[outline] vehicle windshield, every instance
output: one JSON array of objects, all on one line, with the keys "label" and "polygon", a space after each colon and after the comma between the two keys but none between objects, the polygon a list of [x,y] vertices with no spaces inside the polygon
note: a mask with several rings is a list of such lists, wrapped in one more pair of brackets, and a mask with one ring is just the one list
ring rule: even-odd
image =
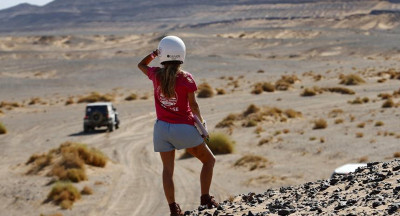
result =
[{"label": "vehicle windshield", "polygon": [[107,113],[107,106],[90,106],[86,108],[86,113],[89,115],[94,112],[100,112],[104,114]]}]

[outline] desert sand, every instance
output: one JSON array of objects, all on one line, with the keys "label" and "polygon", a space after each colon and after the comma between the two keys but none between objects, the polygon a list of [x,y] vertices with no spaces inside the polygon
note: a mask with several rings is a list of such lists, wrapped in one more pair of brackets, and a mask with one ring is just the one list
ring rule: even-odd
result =
[{"label": "desert sand", "polygon": [[[168,215],[168,208],[163,192],[161,178],[162,165],[158,154],[153,152],[152,137],[155,114],[151,82],[135,67],[141,58],[156,48],[159,40],[165,35],[177,35],[185,41],[187,48],[187,59],[183,68],[192,73],[197,83],[208,83],[215,89],[225,89],[225,94],[197,99],[211,132],[222,132],[230,135],[236,143],[234,154],[216,155],[217,160],[211,192],[220,201],[251,192],[256,193],[328,178],[336,167],[349,163],[381,161],[390,161],[400,154],[399,94],[400,50],[399,13],[370,13],[374,10],[399,10],[399,4],[382,1],[369,1],[365,4],[336,2],[300,4],[270,4],[231,6],[222,11],[214,10],[191,18],[187,24],[172,27],[166,31],[159,31],[152,25],[142,26],[139,33],[134,29],[102,29],[45,31],[0,35],[0,102],[15,103],[19,105],[0,107],[0,121],[7,129],[7,133],[0,136],[0,215],[49,215],[57,213],[64,215]],[[79,189],[89,185],[94,192],[78,201],[69,211],[49,203],[42,204],[51,188],[50,179],[44,172],[38,175],[27,175],[28,166],[24,164],[32,154],[44,153],[66,141],[84,143],[105,153],[111,159],[104,169],[88,168],[89,180],[75,184]],[[111,133],[104,130],[88,134],[82,133],[85,103],[76,103],[79,98],[93,91],[112,95],[121,119],[121,128]],[[175,171],[176,197],[184,211],[197,209],[200,198],[199,176],[201,165],[196,159],[178,159],[184,152],[178,150]],[[230,114],[242,114],[252,104],[260,107],[274,107],[284,110],[291,109],[302,113],[301,117],[281,119],[267,118],[252,127],[244,127],[245,120],[238,120],[229,128],[216,128],[217,124]],[[275,83],[283,76],[295,76],[299,79],[286,90],[253,94],[254,85],[259,82]],[[235,166],[236,161],[246,155],[261,156],[268,161],[252,170],[247,166]],[[352,90],[354,95],[319,90],[315,96],[300,96],[307,89],[340,87]],[[340,85],[341,77],[354,73],[366,82],[356,85]],[[381,108],[386,99],[379,94],[389,94],[393,104],[390,108]],[[313,129],[316,119],[325,119],[327,126],[321,129]],[[270,17],[252,19],[252,14],[262,14],[269,11]],[[140,98],[133,101],[123,100],[131,93],[136,93]],[[217,15],[212,18],[220,21],[205,22],[208,16]],[[39,98],[39,102],[29,105],[33,98]],[[73,100],[72,104],[66,106],[66,100]],[[362,103],[354,102],[358,96]],[[151,65],[159,65],[156,59]]]}]

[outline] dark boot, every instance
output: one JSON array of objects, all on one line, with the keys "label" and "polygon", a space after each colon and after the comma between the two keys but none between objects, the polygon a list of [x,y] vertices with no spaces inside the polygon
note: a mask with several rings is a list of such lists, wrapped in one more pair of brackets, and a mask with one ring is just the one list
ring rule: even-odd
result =
[{"label": "dark boot", "polygon": [[219,204],[215,201],[214,197],[209,195],[210,194],[206,194],[201,196],[201,205],[206,205],[208,209],[213,209],[211,208],[217,207],[215,208],[219,207]]},{"label": "dark boot", "polygon": [[170,216],[182,216],[184,215],[179,205],[175,202],[170,204],[169,203],[170,212],[171,212]]}]

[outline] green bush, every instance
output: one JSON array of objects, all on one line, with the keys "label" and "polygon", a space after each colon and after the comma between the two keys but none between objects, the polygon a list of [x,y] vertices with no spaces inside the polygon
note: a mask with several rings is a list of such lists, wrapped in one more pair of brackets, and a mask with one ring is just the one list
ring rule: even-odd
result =
[{"label": "green bush", "polygon": [[5,126],[0,122],[0,134],[6,134],[7,132],[7,130]]},{"label": "green bush", "polygon": [[56,205],[60,205],[63,209],[70,209],[75,201],[79,200],[81,198],[81,194],[79,192],[76,187],[74,187],[71,183],[61,182],[57,182],[53,187],[47,197],[47,200],[50,201],[54,202]]},{"label": "green bush", "polygon": [[217,132],[219,133],[211,133],[210,136],[209,141],[207,141],[207,144],[210,149],[213,153],[217,155],[220,154],[226,154],[233,153],[235,148],[235,143],[231,138],[231,137],[226,134]]}]

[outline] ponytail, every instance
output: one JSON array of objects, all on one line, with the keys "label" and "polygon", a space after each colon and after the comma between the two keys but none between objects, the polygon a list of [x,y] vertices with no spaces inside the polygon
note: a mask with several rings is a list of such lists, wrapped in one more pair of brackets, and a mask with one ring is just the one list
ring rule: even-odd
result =
[{"label": "ponytail", "polygon": [[173,98],[175,95],[175,90],[176,76],[177,74],[180,70],[180,63],[176,62],[167,62],[163,63],[164,67],[159,69],[156,74],[157,79],[160,83],[161,91],[167,99],[168,98]]}]

